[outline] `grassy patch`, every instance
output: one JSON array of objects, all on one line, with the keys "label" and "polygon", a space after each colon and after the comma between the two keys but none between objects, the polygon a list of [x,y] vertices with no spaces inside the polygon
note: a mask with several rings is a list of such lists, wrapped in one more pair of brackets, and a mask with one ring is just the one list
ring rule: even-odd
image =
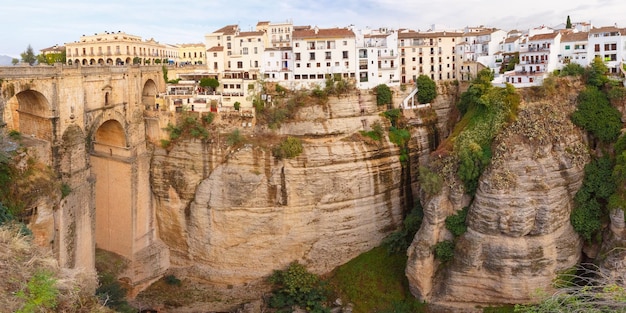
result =
[{"label": "grassy patch", "polygon": [[344,302],[354,304],[354,313],[379,312],[425,312],[426,306],[412,296],[408,288],[409,284],[405,275],[406,257],[404,253],[389,254],[387,247],[383,245],[364,253],[337,269],[328,280],[330,286]]}]

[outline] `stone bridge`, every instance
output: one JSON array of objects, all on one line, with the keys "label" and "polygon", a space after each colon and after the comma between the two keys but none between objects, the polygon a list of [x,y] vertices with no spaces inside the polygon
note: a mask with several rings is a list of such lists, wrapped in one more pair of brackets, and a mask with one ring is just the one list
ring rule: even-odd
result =
[{"label": "stone bridge", "polygon": [[123,276],[135,287],[145,283],[158,276],[169,267],[169,252],[157,238],[149,179],[150,156],[147,150],[143,113],[145,108],[153,106],[157,94],[166,88],[160,66],[126,66],[78,67],[57,65],[36,67],[0,67],[0,124],[7,129],[19,131],[27,144],[39,160],[49,165],[63,182],[71,188],[71,192],[57,204],[50,204],[49,217],[40,209],[31,224],[38,224],[39,242],[51,247],[62,267],[94,271],[96,247],[116,253],[126,258],[130,265]]}]

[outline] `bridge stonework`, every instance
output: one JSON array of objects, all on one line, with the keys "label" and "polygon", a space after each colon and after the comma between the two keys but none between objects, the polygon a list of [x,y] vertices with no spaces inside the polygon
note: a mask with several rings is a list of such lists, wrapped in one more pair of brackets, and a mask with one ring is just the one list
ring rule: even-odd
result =
[{"label": "bridge stonework", "polygon": [[137,289],[157,278],[169,267],[169,250],[159,240],[156,233],[149,178],[150,156],[147,150],[143,113],[145,109],[153,106],[156,94],[166,88],[159,66],[123,66],[81,67],[57,65],[36,67],[0,67],[0,127],[20,132],[30,152],[50,167],[72,191],[58,203],[49,205],[48,211],[39,207],[31,223],[40,244],[50,245],[62,267],[94,272],[96,247],[119,254],[130,262],[123,276]]}]

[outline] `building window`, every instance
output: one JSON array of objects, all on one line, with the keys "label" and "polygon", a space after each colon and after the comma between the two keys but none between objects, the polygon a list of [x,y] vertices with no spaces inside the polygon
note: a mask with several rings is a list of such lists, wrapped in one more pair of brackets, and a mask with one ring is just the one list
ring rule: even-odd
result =
[{"label": "building window", "polygon": [[331,53],[332,52],[329,51],[325,52],[325,58],[326,60],[330,60],[331,58]]},{"label": "building window", "polygon": [[321,65],[318,61],[318,63],[316,63],[316,67],[319,67],[317,68],[321,67]]},{"label": "building window", "polygon": [[328,61],[326,64],[327,67],[330,67],[331,65],[330,61],[329,63]]},{"label": "building window", "polygon": [[570,50],[570,45],[565,45],[565,50]]},{"label": "building window", "polygon": [[343,51],[342,54],[343,55],[343,59],[348,59],[348,51]]},{"label": "building window", "polygon": [[600,50],[600,45],[599,44],[595,44],[594,49],[595,52],[599,52]]},{"label": "building window", "polygon": [[239,69],[243,68],[243,62],[242,61],[238,61],[237,64],[237,68],[241,68]]},{"label": "building window", "polygon": [[311,67],[311,63],[307,63],[307,68],[310,68]]},{"label": "building window", "polygon": [[348,41],[347,43],[347,41],[343,41],[343,46],[347,46]]},{"label": "building window", "polygon": [[309,60],[315,60],[315,52],[310,52]]},{"label": "building window", "polygon": [[246,47],[245,46],[242,50],[242,54],[245,55],[249,54],[248,53],[248,48]]},{"label": "building window", "polygon": [[295,59],[296,61],[300,61],[301,59],[301,55],[298,51],[296,54],[295,52]]}]

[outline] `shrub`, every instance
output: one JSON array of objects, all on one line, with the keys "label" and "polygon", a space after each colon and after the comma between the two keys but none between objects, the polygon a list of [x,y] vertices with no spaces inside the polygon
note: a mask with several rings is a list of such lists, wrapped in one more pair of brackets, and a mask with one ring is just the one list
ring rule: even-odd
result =
[{"label": "shrub", "polygon": [[571,116],[572,122],[593,134],[597,138],[603,142],[612,142],[616,140],[620,133],[622,125],[620,112],[611,105],[606,95],[595,87],[589,86],[578,95],[578,106],[576,111]]},{"label": "shrub", "polygon": [[27,283],[26,290],[20,290],[16,295],[16,296],[25,300],[25,305],[16,313],[25,313],[45,311],[48,309],[54,309],[57,305],[57,296],[59,293],[58,289],[55,287],[56,281],[53,277],[52,273],[42,271],[38,271]]},{"label": "shrub", "polygon": [[229,146],[234,146],[239,144],[243,142],[244,138],[241,134],[238,128],[232,131],[232,132],[228,134],[227,139],[226,141]]},{"label": "shrub", "polygon": [[382,139],[384,132],[383,128],[380,122],[377,121],[372,124],[372,130],[368,131],[361,131],[360,133],[365,136],[370,138],[376,141],[378,141],[382,140]]},{"label": "shrub", "polygon": [[281,142],[278,146],[273,149],[273,155],[278,158],[293,158],[301,154],[303,150],[303,148],[301,140],[295,137],[288,136],[286,139]]},{"label": "shrub", "polygon": [[234,108],[237,112],[238,111],[240,110],[240,106],[241,106],[240,102],[236,101],[234,104]]},{"label": "shrub", "polygon": [[69,195],[69,194],[71,191],[71,187],[66,183],[62,183],[61,186],[61,191],[62,199]]},{"label": "shrub", "polygon": [[9,137],[14,140],[20,140],[21,138],[21,133],[19,131],[15,130],[10,130],[8,134]]},{"label": "shrub", "polygon": [[449,261],[453,259],[454,255],[454,242],[446,240],[447,241],[442,241],[437,243],[434,247],[434,252],[435,258],[439,260],[444,263]]},{"label": "shrub", "polygon": [[383,116],[388,119],[391,123],[392,128],[393,127],[397,127],[399,118],[401,117],[402,113],[401,109],[395,108],[397,109],[391,109],[384,112],[383,111]]},{"label": "shrub", "polygon": [[599,88],[604,86],[608,82],[608,78],[606,75],[608,69],[600,57],[595,57],[589,66],[585,69],[584,76],[587,85],[594,86]]},{"label": "shrub", "polygon": [[423,221],[423,209],[420,202],[418,200],[413,208],[405,218],[403,221],[402,228],[385,238],[384,243],[387,247],[389,253],[406,253],[406,251],[412,242]]},{"label": "shrub", "polygon": [[559,75],[562,76],[581,76],[585,73],[585,68],[580,65],[576,63],[569,63],[562,68]]},{"label": "shrub", "polygon": [[419,166],[419,180],[421,189],[425,191],[429,195],[434,195],[440,192],[443,185],[443,178],[437,173],[430,170],[430,168],[423,166]]},{"label": "shrub", "polygon": [[375,87],[376,98],[376,102],[378,106],[387,105],[387,104],[391,104],[392,100],[392,94],[391,90],[388,86],[384,84],[379,85]]},{"label": "shrub", "polygon": [[215,114],[211,112],[207,112],[202,118],[203,122],[208,125],[212,123],[215,117]]},{"label": "shrub", "polygon": [[331,312],[325,305],[327,298],[327,291],[317,275],[307,272],[305,267],[297,262],[292,262],[286,270],[276,271],[269,278],[270,283],[274,284],[278,289],[274,291],[269,301],[270,307],[275,308],[290,308],[296,305],[310,312]]},{"label": "shrub", "polygon": [[455,236],[459,236],[467,231],[466,221],[466,217],[468,212],[468,207],[464,207],[463,209],[457,212],[453,215],[447,217],[445,221],[446,228]]},{"label": "shrub", "polygon": [[606,211],[604,207],[616,190],[615,182],[612,178],[612,163],[607,156],[593,161],[585,166],[585,175],[583,184],[574,197],[574,207],[570,217],[570,221],[575,231],[581,235],[586,241],[590,242],[596,234],[598,234],[602,226],[602,221],[606,216]]},{"label": "shrub", "polygon": [[429,76],[423,75],[419,75],[416,81],[416,85],[418,89],[417,95],[419,103],[429,103],[436,98],[437,94],[437,88],[436,84]]},{"label": "shrub", "polygon": [[182,284],[181,280],[179,279],[174,275],[168,275],[164,277],[164,280],[166,284],[174,286],[181,286]]}]

